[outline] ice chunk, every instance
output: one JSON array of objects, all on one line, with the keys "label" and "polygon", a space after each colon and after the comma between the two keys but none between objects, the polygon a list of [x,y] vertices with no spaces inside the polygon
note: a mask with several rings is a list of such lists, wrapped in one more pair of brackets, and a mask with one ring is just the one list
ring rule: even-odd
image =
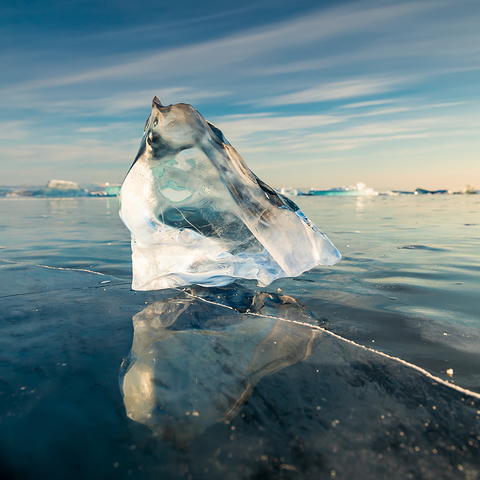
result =
[{"label": "ice chunk", "polygon": [[281,195],[286,196],[298,196],[299,194],[299,193],[298,189],[290,187],[282,187],[280,190]]},{"label": "ice chunk", "polygon": [[379,193],[372,188],[368,187],[362,182],[358,182],[356,186],[339,187],[326,190],[317,190],[313,188],[306,195],[321,196],[375,196]]},{"label": "ice chunk", "polygon": [[82,188],[76,183],[71,181],[59,180],[51,179],[44,188],[34,193],[37,195],[39,195],[65,197],[86,196],[88,194],[87,190]]},{"label": "ice chunk", "polygon": [[260,285],[267,285],[277,278],[297,275],[317,265],[334,265],[342,256],[329,240],[303,213],[291,200],[277,193],[252,173],[238,153],[227,141],[220,130],[201,116],[191,105],[183,104],[165,106],[155,97],[138,154],[122,185],[121,194],[121,218],[132,234],[133,288],[137,290],[152,290],[192,284],[219,286],[231,283],[236,278],[258,279]]},{"label": "ice chunk", "polygon": [[475,187],[471,185],[467,185],[466,187],[462,189],[460,193],[465,194],[476,194],[477,192],[476,188]]},{"label": "ice chunk", "polygon": [[106,183],[105,188],[105,192],[107,196],[118,196],[120,193],[121,185],[116,184],[112,184]]},{"label": "ice chunk", "polygon": [[415,195],[437,194],[449,194],[452,192],[449,190],[445,189],[437,190],[433,191],[420,188],[417,188],[414,192]]}]

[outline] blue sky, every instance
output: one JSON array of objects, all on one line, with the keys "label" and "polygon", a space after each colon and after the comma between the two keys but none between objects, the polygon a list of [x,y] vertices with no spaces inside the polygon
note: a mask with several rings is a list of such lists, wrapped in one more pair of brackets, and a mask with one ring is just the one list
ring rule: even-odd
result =
[{"label": "blue sky", "polygon": [[275,187],[288,186],[325,188],[362,182],[379,189],[449,188],[460,189],[470,183],[480,188],[480,1],[306,1],[195,1],[45,0],[41,2],[3,0],[0,10],[0,185],[42,185],[52,178],[84,182],[121,182],[137,151],[154,94],[165,104],[187,102],[220,128],[258,176]]}]

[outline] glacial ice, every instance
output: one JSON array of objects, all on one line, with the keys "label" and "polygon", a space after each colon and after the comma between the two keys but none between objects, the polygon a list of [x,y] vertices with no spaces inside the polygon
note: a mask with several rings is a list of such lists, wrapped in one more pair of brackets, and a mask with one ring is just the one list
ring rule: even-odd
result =
[{"label": "glacial ice", "polygon": [[146,124],[139,151],[122,185],[120,215],[132,236],[133,290],[153,290],[195,284],[207,286],[223,286],[239,278],[256,279],[263,287],[280,277],[297,276],[317,265],[334,265],[342,256],[330,241],[303,213],[292,201],[278,193],[253,174],[219,129],[204,119],[191,105],[181,104],[165,106],[155,97],[152,103],[152,112]]}]

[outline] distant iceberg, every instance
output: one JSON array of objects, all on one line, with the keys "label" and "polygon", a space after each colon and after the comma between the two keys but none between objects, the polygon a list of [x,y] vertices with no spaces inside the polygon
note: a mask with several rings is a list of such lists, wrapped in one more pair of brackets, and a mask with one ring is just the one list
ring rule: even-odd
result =
[{"label": "distant iceberg", "polygon": [[453,192],[450,190],[445,190],[447,189],[441,190],[437,190],[433,191],[420,188],[417,188],[414,192],[415,195],[435,194],[450,194]]},{"label": "distant iceberg", "polygon": [[390,190],[385,192],[379,193],[381,195],[393,196],[404,195],[413,195],[415,191],[392,190],[394,191]]},{"label": "distant iceberg", "polygon": [[106,183],[105,186],[105,192],[106,196],[118,196],[120,195],[121,185],[119,184],[112,184]]},{"label": "distant iceberg", "polygon": [[108,197],[119,196],[121,187],[120,184],[101,183],[89,184],[82,186],[75,182],[64,180],[53,179],[48,182],[46,186],[42,188],[32,186],[30,187],[0,187],[0,197],[53,197],[58,198],[81,197]]},{"label": "distant iceberg", "polygon": [[299,190],[295,188],[289,187],[283,187],[279,190],[277,190],[281,195],[286,196],[295,196],[299,195]]},{"label": "distant iceberg", "polygon": [[88,196],[88,190],[80,187],[78,183],[70,181],[51,179],[45,187],[33,193],[35,195],[57,197],[71,197]]},{"label": "distant iceberg", "polygon": [[476,194],[480,192],[478,191],[477,191],[475,187],[471,185],[468,185],[459,193],[464,194]]},{"label": "distant iceberg", "polygon": [[355,186],[337,187],[337,188],[318,190],[313,188],[304,195],[315,196],[375,196],[379,193],[372,188],[366,187],[364,183],[360,182]]}]

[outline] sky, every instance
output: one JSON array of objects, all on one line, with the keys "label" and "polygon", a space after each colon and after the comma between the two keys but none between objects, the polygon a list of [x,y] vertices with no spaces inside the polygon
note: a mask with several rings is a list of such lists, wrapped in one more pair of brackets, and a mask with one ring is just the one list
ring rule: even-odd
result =
[{"label": "sky", "polygon": [[54,178],[84,183],[121,183],[137,152],[154,94],[165,104],[191,103],[204,117],[221,129],[255,174],[274,187],[327,188],[360,183],[379,189],[411,190],[416,188],[460,190],[469,183],[480,189],[480,8],[479,0],[352,1],[304,0],[203,0],[145,0],[138,2],[127,0],[1,0],[0,15],[0,185],[42,185]]}]

